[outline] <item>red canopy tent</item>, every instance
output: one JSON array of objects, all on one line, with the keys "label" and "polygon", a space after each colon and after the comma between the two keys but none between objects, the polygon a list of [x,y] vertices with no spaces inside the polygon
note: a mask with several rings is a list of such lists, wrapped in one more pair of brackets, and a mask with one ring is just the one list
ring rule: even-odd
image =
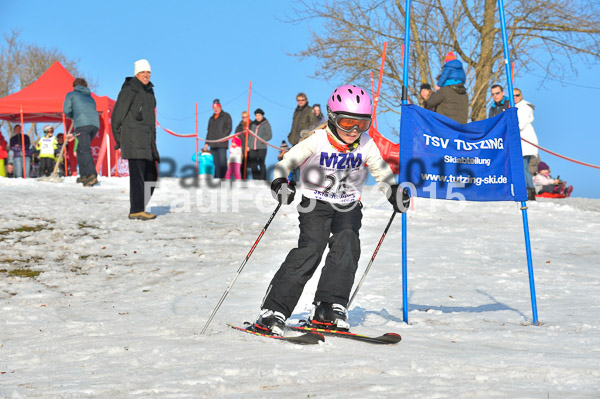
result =
[{"label": "red canopy tent", "polygon": [[[73,90],[74,77],[57,61],[34,82],[20,91],[7,96],[0,99],[0,119],[16,123],[51,122],[64,122],[67,128],[73,121],[66,119],[63,113],[63,105],[66,94]],[[109,176],[111,171],[114,175],[116,157],[114,149],[115,143],[112,133],[110,122],[110,115],[114,107],[115,101],[106,96],[98,96],[91,93],[96,103],[100,121],[100,128],[98,133],[91,144],[92,152],[96,166],[96,170],[104,176]],[[69,160],[68,165],[69,170],[74,171],[76,164]]]}]

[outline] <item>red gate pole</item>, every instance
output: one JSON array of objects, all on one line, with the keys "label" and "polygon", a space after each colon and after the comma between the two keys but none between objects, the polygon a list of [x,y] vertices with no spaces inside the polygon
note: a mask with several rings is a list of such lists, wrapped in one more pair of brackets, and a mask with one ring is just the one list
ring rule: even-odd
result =
[{"label": "red gate pole", "polygon": [[[249,127],[249,121],[248,124],[248,125],[245,130],[245,145],[244,152],[243,157],[244,155],[243,169],[244,169],[242,177],[245,181],[247,178],[247,161],[248,147]],[[250,119],[250,115],[249,111],[250,109],[251,93],[252,83],[250,80],[249,84],[249,88],[248,103],[247,107],[248,121],[251,120]]]}]

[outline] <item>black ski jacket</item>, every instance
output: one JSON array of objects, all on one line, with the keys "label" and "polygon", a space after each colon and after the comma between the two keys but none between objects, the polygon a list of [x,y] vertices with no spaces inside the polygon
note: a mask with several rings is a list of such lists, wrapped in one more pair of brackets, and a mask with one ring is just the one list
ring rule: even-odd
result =
[{"label": "black ski jacket", "polygon": [[127,77],[118,96],[112,115],[111,120],[113,135],[117,144],[117,148],[121,148],[121,156],[125,159],[143,159],[160,162],[159,155],[156,144],[156,127],[155,112],[156,102],[152,82],[145,85],[138,79],[134,77]]}]

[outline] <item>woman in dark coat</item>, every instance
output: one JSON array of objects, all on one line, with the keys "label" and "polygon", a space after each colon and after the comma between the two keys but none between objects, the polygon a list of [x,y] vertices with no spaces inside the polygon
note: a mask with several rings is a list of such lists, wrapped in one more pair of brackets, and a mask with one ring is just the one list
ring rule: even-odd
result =
[{"label": "woman in dark coat", "polygon": [[[156,134],[155,113],[156,101],[153,89],[153,85],[150,81],[151,71],[149,61],[142,59],[135,62],[134,73],[136,77],[127,77],[118,96],[111,119],[113,134],[117,144],[117,148],[121,148],[121,157],[128,160],[130,180],[130,219],[148,220],[156,218],[156,215],[145,212],[145,208],[154,190],[158,176],[158,168],[157,164],[160,160],[156,144]],[[145,185],[150,182],[149,195],[146,195]]]},{"label": "woman in dark coat", "polygon": [[[252,178],[255,180],[266,180],[266,167],[265,163],[267,151],[267,144],[259,140],[254,136],[249,136],[248,143],[249,152],[248,155],[248,163],[252,171]],[[262,140],[267,141],[272,138],[272,130],[269,121],[264,116],[264,111],[258,107],[255,112],[255,121],[251,123],[250,130],[260,137]]]}]

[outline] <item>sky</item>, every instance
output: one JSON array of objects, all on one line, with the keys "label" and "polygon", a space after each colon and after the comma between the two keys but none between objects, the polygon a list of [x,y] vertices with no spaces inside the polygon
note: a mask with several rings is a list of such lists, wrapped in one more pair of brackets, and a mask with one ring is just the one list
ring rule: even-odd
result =
[{"label": "sky", "polygon": [[[241,111],[248,109],[249,87],[251,81],[250,112],[262,108],[273,129],[272,144],[279,145],[289,134],[297,92],[306,92],[310,103],[326,104],[326,100],[335,87],[349,82],[313,79],[317,62],[315,58],[301,60],[291,54],[306,49],[311,39],[310,29],[319,31],[319,21],[287,22],[296,16],[293,6],[298,2],[280,0],[203,2],[187,1],[166,2],[148,1],[142,3],[108,0],[99,5],[95,2],[56,0],[50,8],[47,2],[37,0],[22,2],[2,0],[0,6],[4,33],[18,28],[22,42],[58,49],[70,59],[77,59],[79,70],[96,83],[95,93],[116,99],[125,77],[133,75],[133,62],[144,57],[151,63],[157,101],[157,120],[163,126],[180,134],[191,134],[196,132],[195,103],[198,107],[198,126],[201,138],[205,134],[213,100],[219,98],[225,111],[231,114],[234,127],[239,123]],[[600,86],[594,66],[577,65],[578,76],[561,82],[550,79],[541,88],[542,72],[520,75],[516,65],[515,87],[522,89],[524,98],[536,106],[534,126],[541,146],[560,154],[588,163],[599,165],[600,129],[596,120],[597,106],[595,99],[600,92]],[[574,186],[573,196],[600,198],[600,185],[594,183],[600,176],[600,170],[576,164],[542,152],[541,159],[549,164],[553,173]],[[175,159],[178,174],[184,166],[192,164],[191,158],[195,150],[195,140],[173,137],[159,129],[158,146],[161,156]],[[379,131],[390,139],[397,140],[399,117],[389,114],[379,116]],[[276,150],[269,149],[266,164],[275,164]]]}]

